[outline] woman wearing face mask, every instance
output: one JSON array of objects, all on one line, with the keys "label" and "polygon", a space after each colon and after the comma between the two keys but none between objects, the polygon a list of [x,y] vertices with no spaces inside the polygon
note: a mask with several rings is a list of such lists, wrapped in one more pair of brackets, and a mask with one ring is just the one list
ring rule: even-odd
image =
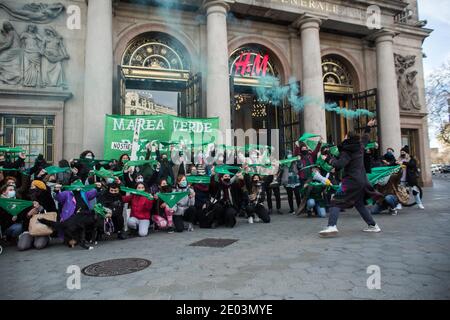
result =
[{"label": "woman wearing face mask", "polygon": [[[193,231],[193,225],[197,215],[195,206],[195,193],[193,189],[189,187],[186,176],[184,175],[178,175],[177,182],[175,192],[189,192],[189,194],[183,198],[177,203],[173,218],[174,220],[175,232],[181,232],[184,230]],[[186,225],[184,223],[186,220]]]},{"label": "woman wearing face mask", "polygon": [[[0,209],[0,217],[1,231],[2,235],[6,236],[7,240],[15,240],[22,232],[23,228],[22,226],[23,216],[24,215],[20,214],[16,216],[12,216],[1,208]],[[0,191],[1,193],[0,198],[14,199],[16,198],[16,194],[14,186],[10,185],[4,185]]]},{"label": "woman wearing face mask", "polygon": [[302,185],[312,176],[312,172],[310,168],[302,170],[301,169],[312,165],[316,163],[318,154],[321,149],[322,143],[322,138],[321,136],[319,142],[314,150],[315,151],[310,151],[305,143],[302,142],[299,144],[300,148],[300,154],[294,154],[300,156],[300,160],[298,163],[299,174],[300,184]]},{"label": "woman wearing face mask", "polygon": [[[129,228],[134,230],[138,230],[138,234],[142,237],[147,236],[149,231],[151,211],[154,204],[156,200],[150,200],[144,196],[132,194],[130,195],[122,197],[123,202],[129,204],[131,208],[130,218],[128,219],[127,224]],[[145,185],[142,183],[137,183],[136,190],[145,192]]]},{"label": "woman wearing face mask", "polygon": [[[173,233],[175,230],[173,219],[173,216],[177,206],[170,208],[164,203],[162,199],[157,199],[157,213],[152,214],[152,220],[155,224],[158,229],[165,230],[169,233]],[[172,193],[172,187],[168,185],[167,180],[164,179],[160,181],[159,190],[162,193]]]},{"label": "woman wearing face mask", "polygon": [[159,163],[160,163],[158,176],[158,180],[160,181],[164,179],[165,180],[170,179],[173,184],[174,180],[174,177],[172,167],[173,167],[173,163],[170,159],[169,161],[167,154],[161,154],[158,147],[155,151],[156,153],[156,158]]},{"label": "woman wearing face mask", "polygon": [[89,150],[86,150],[81,153],[79,157],[79,161],[74,161],[72,165],[75,166],[78,172],[77,174],[81,179],[83,183],[85,182],[89,175],[90,170],[96,169],[95,168],[95,161],[94,163],[95,156],[93,152]]},{"label": "woman wearing face mask", "polygon": [[[280,173],[281,177],[280,176],[281,185],[283,185],[286,190],[288,197],[288,201],[290,210],[289,213],[293,215],[294,211],[293,197],[295,194],[297,209],[300,205],[301,201],[300,195],[301,183],[299,178],[299,174],[298,163],[300,160],[298,155],[297,159],[289,164],[285,165],[281,165]],[[293,159],[292,153],[289,150],[287,154],[287,159]]]},{"label": "woman wearing face mask", "polygon": [[267,210],[263,204],[265,200],[265,192],[262,183],[261,178],[258,173],[251,176],[247,172],[244,176],[248,192],[249,203],[247,207],[246,206],[246,211],[249,223],[258,222],[261,220],[265,223],[270,223],[270,217]]},{"label": "woman wearing face mask", "polygon": [[120,193],[120,185],[114,182],[107,185],[107,190],[101,194],[98,198],[98,202],[106,208],[110,209],[112,213],[111,217],[114,227],[114,232],[116,232],[118,236],[118,239],[122,240],[126,239],[126,235],[124,231],[124,219],[123,215],[124,203],[122,200],[122,196]]},{"label": "woman wearing face mask", "polygon": [[[24,218],[22,226],[24,230],[28,230],[30,220],[32,217],[34,215],[45,210],[47,212],[56,212],[56,205],[54,201],[49,187],[42,181],[38,180],[34,180],[31,184],[29,193],[29,197],[34,203],[34,208],[28,212]],[[32,248],[33,246],[37,249],[41,249],[45,248],[48,244],[50,240],[50,236],[31,236],[28,231],[24,231],[19,237],[17,246],[20,251],[26,250]]]}]

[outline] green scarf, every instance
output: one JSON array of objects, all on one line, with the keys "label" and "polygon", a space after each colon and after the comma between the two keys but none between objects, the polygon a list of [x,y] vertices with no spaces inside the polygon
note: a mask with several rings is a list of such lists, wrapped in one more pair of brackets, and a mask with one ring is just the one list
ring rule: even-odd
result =
[{"label": "green scarf", "polygon": [[123,186],[119,188],[121,191],[145,197],[150,200],[154,200],[153,196],[150,194],[146,192],[137,190],[135,189],[124,187]]},{"label": "green scarf", "polygon": [[96,213],[103,218],[105,218],[105,217],[107,213],[105,209],[102,204],[98,203],[94,205],[94,212]]},{"label": "green scarf", "polygon": [[321,168],[327,172],[329,172],[334,168],[319,156],[316,161],[316,165],[317,165]]},{"label": "green scarf", "polygon": [[296,157],[291,157],[293,158],[290,158],[282,160],[279,161],[280,166],[284,165],[285,166],[290,166],[292,162],[298,161],[300,160]]},{"label": "green scarf", "polygon": [[4,146],[0,147],[0,152],[15,153],[22,153],[26,151],[24,150],[20,147],[11,147]]},{"label": "green scarf", "polygon": [[189,195],[189,191],[185,191],[187,192],[182,192],[162,193],[157,193],[157,196],[168,205],[169,208],[173,208],[180,200]]},{"label": "green scarf", "polygon": [[33,206],[33,202],[24,200],[16,199],[0,198],[0,207],[2,208],[12,216],[16,216],[21,212],[26,209]]},{"label": "green scarf", "polygon": [[210,177],[205,175],[188,175],[190,176],[186,176],[188,183],[195,184],[195,183],[200,184],[209,184],[210,182]]},{"label": "green scarf", "polygon": [[73,183],[74,184],[63,186],[63,189],[69,191],[73,191],[79,189],[84,192],[86,192],[97,187],[96,186],[95,184],[88,185],[84,185],[80,180],[78,180]]},{"label": "green scarf", "polygon": [[320,135],[308,133],[306,132],[297,140],[301,142],[311,139],[311,138],[320,137]]},{"label": "green scarf", "polygon": [[50,166],[43,169],[49,174],[47,175],[54,175],[54,174],[67,172],[71,170],[70,167],[66,167],[62,168],[55,166]]},{"label": "green scarf", "polygon": [[124,175],[122,171],[118,171],[114,172],[101,167],[100,170],[93,170],[93,172],[91,174],[95,175],[101,178],[107,178]]},{"label": "green scarf", "polygon": [[158,161],[150,159],[151,160],[137,160],[129,161],[125,163],[124,162],[124,167],[136,166],[140,166],[148,164],[153,165],[159,164],[158,163]]}]

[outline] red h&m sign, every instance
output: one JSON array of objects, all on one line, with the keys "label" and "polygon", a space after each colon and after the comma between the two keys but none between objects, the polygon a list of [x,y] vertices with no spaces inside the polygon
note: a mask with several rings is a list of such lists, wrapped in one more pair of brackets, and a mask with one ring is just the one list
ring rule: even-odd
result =
[{"label": "red h&m sign", "polygon": [[253,76],[251,77],[260,76],[264,76],[266,75],[269,58],[268,55],[261,56],[260,54],[256,53],[245,52],[240,54],[239,58],[236,61],[234,65],[234,73],[239,74],[244,77],[245,76]]}]

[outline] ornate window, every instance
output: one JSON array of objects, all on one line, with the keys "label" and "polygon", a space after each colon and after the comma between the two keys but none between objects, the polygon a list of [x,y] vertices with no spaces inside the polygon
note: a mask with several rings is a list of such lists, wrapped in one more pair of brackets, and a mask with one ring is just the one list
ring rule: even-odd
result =
[{"label": "ornate window", "polygon": [[325,92],[348,93],[353,93],[354,88],[353,87],[354,83],[351,75],[348,69],[342,62],[337,59],[333,57],[326,57],[322,59],[323,84],[324,83]]},{"label": "ornate window", "polygon": [[142,67],[155,69],[178,70],[190,70],[190,62],[187,54],[181,43],[175,39],[165,34],[156,32],[149,32],[141,35],[133,40],[129,45],[122,58],[122,66]]}]

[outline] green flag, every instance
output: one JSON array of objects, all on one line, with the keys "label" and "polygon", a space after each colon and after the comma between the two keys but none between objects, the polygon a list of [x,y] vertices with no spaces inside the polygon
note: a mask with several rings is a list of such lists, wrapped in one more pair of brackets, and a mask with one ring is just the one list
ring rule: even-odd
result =
[{"label": "green flag", "polygon": [[105,218],[105,217],[107,213],[105,209],[102,204],[98,203],[94,205],[94,212],[101,216],[101,217]]},{"label": "green flag", "polygon": [[158,164],[158,161],[150,159],[151,160],[141,160],[129,161],[124,164],[125,167],[136,166],[141,166],[147,164],[154,165]]},{"label": "green flag", "polygon": [[0,152],[17,153],[22,153],[26,151],[20,147],[11,147],[3,146],[1,147],[0,148]]},{"label": "green flag", "polygon": [[311,139],[311,138],[320,137],[320,135],[308,133],[306,132],[297,140],[301,142]]},{"label": "green flag", "polygon": [[316,163],[318,166],[327,172],[330,172],[333,168],[333,167],[320,157],[318,157]]},{"label": "green flag", "polygon": [[135,189],[124,187],[123,186],[119,188],[121,189],[119,190],[136,195],[142,196],[145,197],[150,200],[154,200],[153,196],[150,194],[146,192],[137,190]]},{"label": "green flag", "polygon": [[330,154],[336,157],[339,156],[339,151],[337,146],[334,146],[329,149]]},{"label": "green flag", "polygon": [[365,150],[374,149],[375,149],[376,146],[376,142],[372,142],[368,143],[365,147]]},{"label": "green flag", "polygon": [[16,216],[21,212],[26,209],[33,206],[33,202],[31,201],[22,200],[16,199],[0,198],[0,207],[2,208],[12,216]]},{"label": "green flag", "polygon": [[[227,165],[219,165],[214,168],[215,173],[220,174],[225,174],[234,175],[241,170],[241,167],[237,166]],[[237,172],[232,172],[235,171]],[[232,170],[234,171],[231,171]]]},{"label": "green flag", "polygon": [[50,166],[43,169],[48,173],[46,174],[53,175],[58,173],[62,173],[67,172],[71,170],[70,167],[65,167],[61,168],[56,166]]},{"label": "green flag", "polygon": [[318,144],[318,141],[310,140],[306,140],[305,143],[307,146],[311,151],[315,150]]},{"label": "green flag", "polygon": [[290,158],[282,160],[279,161],[280,167],[281,165],[290,166],[292,162],[297,161],[299,161],[298,157],[295,156],[295,157]]},{"label": "green flag", "polygon": [[73,191],[79,189],[82,191],[86,192],[97,187],[96,186],[95,184],[88,185],[84,185],[80,180],[78,180],[76,181],[70,185],[67,185],[63,186],[63,189],[69,191]]},{"label": "green flag", "polygon": [[166,203],[169,207],[169,208],[173,208],[180,200],[189,195],[189,191],[185,191],[187,192],[182,192],[162,193],[157,193],[157,196]]},{"label": "green flag", "polygon": [[186,177],[188,178],[187,179],[188,183],[195,184],[195,183],[202,184],[209,184],[210,182],[210,176],[202,175],[190,175]]},{"label": "green flag", "polygon": [[118,171],[114,172],[101,167],[99,170],[93,170],[92,174],[97,176],[101,178],[106,178],[118,176],[122,175],[123,173],[122,171]]},{"label": "green flag", "polygon": [[371,173],[367,174],[367,177],[371,185],[373,186],[380,183],[381,182],[387,182],[392,174],[396,173],[401,170],[401,165],[396,165],[398,166],[394,166],[376,167],[371,169]]}]

